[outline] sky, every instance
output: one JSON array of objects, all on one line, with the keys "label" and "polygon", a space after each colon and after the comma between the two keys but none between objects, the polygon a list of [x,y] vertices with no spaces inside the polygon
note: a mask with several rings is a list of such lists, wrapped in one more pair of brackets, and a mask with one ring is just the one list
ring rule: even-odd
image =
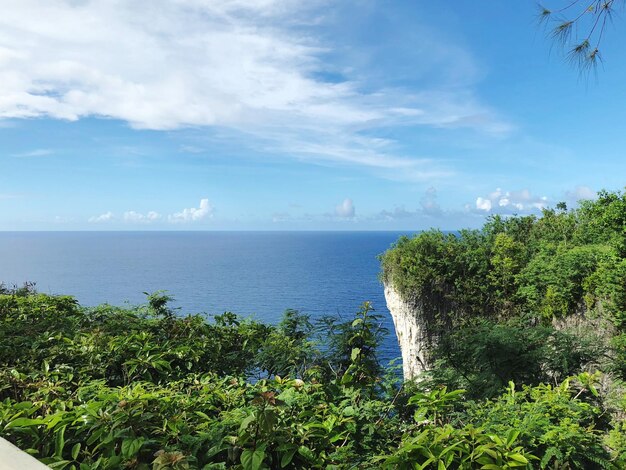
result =
[{"label": "sky", "polygon": [[[602,39],[603,64],[593,74],[580,74],[538,24],[535,1],[482,0],[441,2],[414,0],[155,0],[140,2],[128,0],[0,0],[0,230],[421,230],[433,227],[448,230],[480,226],[489,214],[535,214],[564,200],[570,207],[601,189],[622,190],[626,179],[626,47],[626,18],[618,17]],[[546,0],[546,5],[556,8],[570,2]]]}]

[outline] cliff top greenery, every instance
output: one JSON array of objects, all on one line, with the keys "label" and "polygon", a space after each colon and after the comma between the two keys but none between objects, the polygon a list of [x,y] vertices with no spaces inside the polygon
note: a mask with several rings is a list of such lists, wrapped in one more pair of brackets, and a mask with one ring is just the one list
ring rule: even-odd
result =
[{"label": "cliff top greenery", "polygon": [[622,329],[626,320],[626,193],[601,191],[595,200],[581,201],[577,209],[568,210],[563,202],[554,209],[544,209],[542,216],[491,216],[481,230],[462,230],[457,234],[432,230],[421,233],[412,238],[403,237],[389,250],[381,256],[383,281],[394,286],[407,301],[419,303],[445,323],[474,316],[498,318],[525,317],[547,322],[583,313],[588,317],[603,318]]}]

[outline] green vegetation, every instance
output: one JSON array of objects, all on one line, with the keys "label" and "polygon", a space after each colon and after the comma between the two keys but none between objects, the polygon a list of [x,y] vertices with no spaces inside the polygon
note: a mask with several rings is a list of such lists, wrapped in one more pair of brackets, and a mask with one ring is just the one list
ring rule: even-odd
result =
[{"label": "green vegetation", "polygon": [[582,201],[579,209],[567,211],[563,203],[554,210],[544,210],[541,219],[534,216],[504,218],[499,216],[491,217],[481,230],[464,230],[458,235],[432,230],[412,238],[402,237],[394,247],[382,256],[383,280],[392,284],[408,299],[420,298],[427,308],[437,312],[441,322],[451,323],[470,317],[512,318],[521,317],[546,323],[574,315],[607,320],[615,328],[622,330],[626,324],[626,284],[623,280],[626,273],[626,195],[619,192],[600,192],[596,201]]},{"label": "green vegetation", "polygon": [[72,298],[43,295],[23,289],[0,294],[0,434],[53,468],[93,469],[282,468],[563,468],[619,468],[626,463],[626,447],[620,422],[607,419],[608,406],[624,411],[624,404],[598,391],[600,377],[581,374],[556,386],[542,385],[516,390],[512,382],[493,400],[466,401],[468,393],[429,383],[401,385],[393,370],[385,375],[374,353],[381,338],[379,320],[366,303],[351,322],[327,319],[313,326],[307,316],[288,310],[279,326],[268,326],[227,313],[210,322],[199,316],[174,316],[162,294],[151,295],[147,306],[130,310],[105,305],[92,309],[80,308]]},{"label": "green vegetation", "polygon": [[421,302],[433,311],[433,322],[440,327],[435,369],[419,383],[401,383],[396,369],[381,367],[375,352],[386,332],[368,302],[351,319],[328,317],[314,322],[304,313],[288,310],[279,325],[268,325],[225,312],[211,320],[199,315],[185,316],[171,310],[168,296],[158,292],[149,296],[146,306],[82,308],[72,297],[37,294],[31,286],[15,289],[0,287],[0,435],[55,469],[280,469],[285,468],[390,469],[563,469],[626,468],[626,399],[623,383],[626,371],[626,276],[626,195],[602,192],[597,201],[583,203],[579,210],[546,210],[543,217],[492,218],[481,231],[464,231],[458,237],[431,230],[412,239],[404,238],[382,257],[384,281],[392,282],[406,298]]}]

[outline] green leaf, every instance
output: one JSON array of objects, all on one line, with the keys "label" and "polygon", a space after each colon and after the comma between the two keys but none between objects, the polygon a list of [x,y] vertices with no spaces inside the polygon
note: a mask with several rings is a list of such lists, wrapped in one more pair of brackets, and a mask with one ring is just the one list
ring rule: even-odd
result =
[{"label": "green leaf", "polygon": [[58,429],[55,434],[55,451],[54,455],[60,457],[62,457],[64,445],[65,445],[65,440],[64,435],[66,427],[66,424]]},{"label": "green leaf", "polygon": [[458,445],[462,443],[464,441],[459,441],[445,448],[439,455],[441,457],[448,453],[449,452],[455,449]]},{"label": "green leaf", "polygon": [[21,427],[26,427],[40,425],[45,423],[45,419],[18,418],[6,424],[5,429]]},{"label": "green leaf", "polygon": [[520,462],[513,461],[509,461],[508,463],[507,461],[507,466],[511,468],[517,468],[522,467],[526,468],[527,466],[528,465]]},{"label": "green leaf", "polygon": [[351,352],[351,360],[354,361],[356,360],[359,355],[361,351],[360,348],[353,348]]},{"label": "green leaf", "polygon": [[125,439],[122,443],[121,449],[123,458],[130,459],[138,453],[143,444],[143,438],[138,438],[134,439]]},{"label": "green leaf", "polygon": [[516,454],[511,454],[507,455],[508,458],[521,463],[526,464],[528,463],[528,459],[521,454],[515,453]]},{"label": "green leaf", "polygon": [[68,466],[71,462],[71,461],[66,460],[62,460],[53,463],[47,464],[48,467],[54,469],[59,469],[59,470],[63,469]]},{"label": "green leaf", "polygon": [[208,421],[212,420],[211,419],[208,415],[200,411],[195,411],[195,414],[200,417]]},{"label": "green leaf", "polygon": [[282,455],[280,463],[281,468],[285,468],[286,467],[290,464],[293,459],[294,456],[298,449],[295,446],[294,448],[289,450]]},{"label": "green leaf", "polygon": [[519,436],[520,432],[519,430],[511,429],[508,434],[507,439],[507,446],[511,446]]},{"label": "green leaf", "polygon": [[434,462],[435,458],[433,457],[431,457],[425,461],[419,468],[420,470],[424,470],[424,469],[428,468],[429,465],[433,462]]},{"label": "green leaf", "polygon": [[58,414],[51,416],[50,415],[47,419],[47,429],[49,430],[55,427],[62,419],[62,413],[58,413]]},{"label": "green leaf", "polygon": [[72,459],[76,460],[80,451],[81,445],[81,443],[76,443],[72,448],[71,453]]},{"label": "green leaf", "polygon": [[98,441],[102,435],[105,431],[104,429],[100,429],[98,430],[93,432],[89,438],[87,440],[87,445],[91,445]]},{"label": "green leaf", "polygon": [[270,410],[265,410],[267,411],[263,412],[260,418],[261,424],[262,429],[267,433],[271,433],[277,421],[277,415],[274,411]]},{"label": "green leaf", "polygon": [[315,460],[315,454],[308,447],[304,446],[300,446],[298,449],[298,453],[303,457],[309,461],[312,462],[316,461]]},{"label": "green leaf", "polygon": [[259,448],[255,449],[245,449],[242,453],[240,459],[244,470],[259,470],[262,466],[265,455],[265,452],[263,448]]},{"label": "green leaf", "polygon": [[354,416],[356,412],[353,406],[347,406],[343,411],[343,415],[347,417]]},{"label": "green leaf", "polygon": [[239,432],[245,431],[248,427],[255,419],[255,415],[254,414],[250,414],[250,415],[243,419],[240,425]]}]

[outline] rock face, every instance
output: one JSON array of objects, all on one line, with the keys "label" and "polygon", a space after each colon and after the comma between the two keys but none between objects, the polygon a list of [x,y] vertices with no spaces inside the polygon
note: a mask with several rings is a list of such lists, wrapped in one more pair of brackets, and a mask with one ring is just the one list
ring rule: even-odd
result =
[{"label": "rock face", "polygon": [[420,373],[430,368],[429,351],[434,346],[435,339],[430,331],[429,324],[423,306],[419,300],[412,302],[405,301],[392,285],[384,284],[384,292],[387,306],[392,316],[402,355],[403,365],[403,372],[405,380],[416,379]]}]

